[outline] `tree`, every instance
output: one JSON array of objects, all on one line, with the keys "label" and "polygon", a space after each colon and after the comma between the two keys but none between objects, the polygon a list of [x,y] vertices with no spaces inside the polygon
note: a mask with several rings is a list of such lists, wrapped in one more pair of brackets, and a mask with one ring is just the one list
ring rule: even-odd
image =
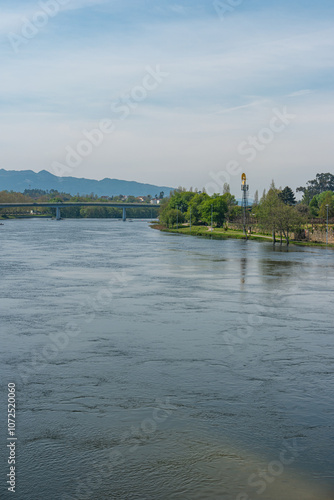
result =
[{"label": "tree", "polygon": [[176,190],[170,198],[169,203],[169,207],[174,209],[179,208],[183,213],[187,212],[190,201],[197,195],[193,192],[185,191],[180,192]]},{"label": "tree", "polygon": [[254,196],[253,205],[254,207],[258,206],[259,203],[259,199],[258,190],[256,190]]},{"label": "tree", "polygon": [[310,209],[308,205],[304,203],[299,203],[296,205],[296,209],[301,215],[305,220],[307,220],[310,214]]},{"label": "tree", "polygon": [[107,207],[98,207],[90,206],[88,207],[83,207],[80,209],[80,213],[81,217],[88,218],[107,218],[108,216],[108,211]]},{"label": "tree", "polygon": [[222,199],[226,202],[228,210],[227,215],[228,219],[230,220],[231,215],[234,214],[234,207],[238,205],[238,203],[235,198],[235,196],[230,194],[230,192],[225,192],[227,193],[223,194]]},{"label": "tree", "polygon": [[323,218],[327,218],[327,204],[328,206],[328,215],[330,218],[334,216],[334,193],[330,191],[327,191],[325,195],[322,198],[319,210],[319,216]]},{"label": "tree", "polygon": [[223,194],[230,193],[230,186],[226,181],[223,186]]},{"label": "tree", "polygon": [[278,195],[281,200],[282,200],[284,204],[288,205],[292,205],[291,206],[296,204],[296,201],[295,196],[292,189],[288,186],[286,186]]},{"label": "tree", "polygon": [[297,188],[296,192],[303,192],[303,201],[308,204],[309,204],[313,197],[322,193],[326,191],[334,191],[334,175],[330,173],[320,173],[316,174],[316,178],[307,182],[306,187],[301,186]]},{"label": "tree", "polygon": [[302,214],[293,206],[284,203],[280,197],[280,193],[276,188],[272,187],[268,192],[264,200],[261,200],[258,211],[258,218],[261,227],[271,232],[273,236],[273,241],[275,244],[276,238],[276,233],[280,233],[282,242],[282,234],[286,239],[287,246],[289,242],[290,233],[295,230],[300,229],[303,219]]},{"label": "tree", "polygon": [[211,198],[205,193],[197,193],[192,198],[190,202],[189,203],[186,218],[187,216],[187,220],[190,220],[190,209],[191,211],[191,218],[193,225],[198,224],[201,220],[202,214],[202,210],[201,205],[202,207],[203,202]]},{"label": "tree", "polygon": [[271,188],[268,193],[263,195],[258,211],[258,218],[260,226],[266,231],[272,232],[273,238],[274,243],[275,241],[275,234],[278,230],[278,213],[279,205],[284,203],[279,199],[276,189]]},{"label": "tree", "polygon": [[164,210],[161,211],[159,215],[159,219],[169,227],[173,227],[177,222],[180,224],[184,222],[184,214],[179,210],[172,208],[168,207],[168,205],[167,205]]},{"label": "tree", "polygon": [[214,198],[210,198],[204,201],[201,207],[202,216],[202,220],[208,224],[211,224],[211,213],[212,215],[212,219],[215,224],[219,227],[223,226],[228,209],[227,204],[223,197],[224,196],[217,196]]},{"label": "tree", "polygon": [[263,192],[262,196],[260,202],[261,200],[261,202],[265,200],[266,196],[266,189],[264,189]]},{"label": "tree", "polygon": [[161,191],[159,197],[159,199],[163,199],[164,197],[164,193],[165,192]]},{"label": "tree", "polygon": [[286,240],[286,244],[289,245],[290,232],[300,230],[303,222],[303,217],[293,206],[282,203],[279,208],[277,215],[278,227],[280,234],[284,233],[283,234]]},{"label": "tree", "polygon": [[311,201],[309,206],[310,208],[310,212],[312,216],[317,217],[319,214],[319,206],[317,196],[313,196],[312,200]]}]

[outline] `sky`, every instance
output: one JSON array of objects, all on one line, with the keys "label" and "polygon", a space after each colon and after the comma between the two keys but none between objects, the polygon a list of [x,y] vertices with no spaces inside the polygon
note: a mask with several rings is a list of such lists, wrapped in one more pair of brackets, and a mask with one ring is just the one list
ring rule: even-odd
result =
[{"label": "sky", "polygon": [[0,122],[1,168],[9,170],[46,170],[57,175],[101,179],[108,177],[174,187],[205,188],[209,193],[222,192],[224,181],[229,183],[233,194],[240,198],[240,175],[246,173],[251,194],[268,188],[273,178],[277,187],[289,185],[294,190],[321,172],[333,172],[334,60],[334,4],[333,0],[190,0],[44,0],[38,1],[4,0],[1,7],[0,30],[1,71],[0,88]]}]

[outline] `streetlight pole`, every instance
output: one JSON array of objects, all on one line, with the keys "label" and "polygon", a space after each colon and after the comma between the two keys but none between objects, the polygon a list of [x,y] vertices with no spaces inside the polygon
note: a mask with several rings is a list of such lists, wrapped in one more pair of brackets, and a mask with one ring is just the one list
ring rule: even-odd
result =
[{"label": "streetlight pole", "polygon": [[178,206],[177,208],[177,230],[178,228]]},{"label": "streetlight pole", "polygon": [[328,216],[329,206],[330,205],[326,204],[327,212],[327,221],[326,236],[326,245],[328,245]]},{"label": "streetlight pole", "polygon": [[213,204],[211,204],[211,231],[213,231]]},{"label": "streetlight pole", "polygon": [[191,206],[190,208],[190,234],[191,232]]}]

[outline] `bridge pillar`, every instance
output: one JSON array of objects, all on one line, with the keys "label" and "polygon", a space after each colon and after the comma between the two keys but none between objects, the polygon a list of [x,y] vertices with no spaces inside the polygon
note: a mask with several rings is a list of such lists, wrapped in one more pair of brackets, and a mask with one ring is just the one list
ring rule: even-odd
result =
[{"label": "bridge pillar", "polygon": [[126,221],[126,209],[127,208],[123,207],[123,218],[122,216],[123,221]]},{"label": "bridge pillar", "polygon": [[60,220],[61,218],[60,207],[56,207],[56,220]]}]

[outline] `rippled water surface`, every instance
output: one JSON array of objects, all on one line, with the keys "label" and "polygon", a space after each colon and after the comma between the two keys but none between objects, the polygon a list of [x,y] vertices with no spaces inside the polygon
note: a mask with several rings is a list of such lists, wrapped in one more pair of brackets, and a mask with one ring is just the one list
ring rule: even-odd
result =
[{"label": "rippled water surface", "polygon": [[7,453],[6,448],[6,388],[9,381],[17,384],[18,415],[17,430],[17,500],[58,499],[133,499],[321,500],[334,499],[334,438],[333,419],[334,338],[333,323],[334,250],[291,247],[289,251],[273,251],[272,244],[234,240],[217,241],[162,233],[149,228],[147,222],[102,220],[8,221],[0,228],[1,318],[1,470],[0,498],[6,498]]}]

